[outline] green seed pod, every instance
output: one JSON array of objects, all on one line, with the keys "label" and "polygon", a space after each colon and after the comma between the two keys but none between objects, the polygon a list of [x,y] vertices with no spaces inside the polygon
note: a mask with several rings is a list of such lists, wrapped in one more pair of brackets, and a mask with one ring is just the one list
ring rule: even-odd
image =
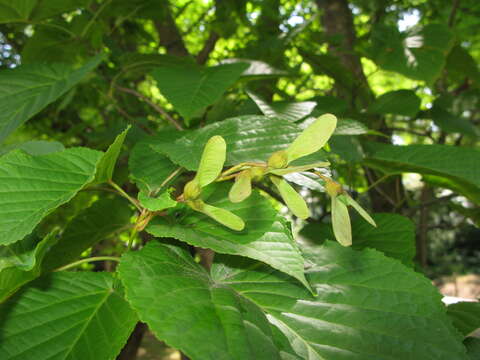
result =
[{"label": "green seed pod", "polygon": [[272,154],[268,160],[268,166],[274,169],[278,169],[285,168],[288,164],[288,156],[287,154],[283,149]]},{"label": "green seed pod", "polygon": [[288,174],[297,172],[301,172],[309,170],[313,168],[322,167],[326,167],[330,165],[330,163],[328,162],[320,162],[316,163],[307,165],[299,166],[288,167],[283,169],[274,169],[269,171],[269,173],[281,176]]},{"label": "green seed pod", "polygon": [[236,231],[240,231],[244,229],[245,225],[244,221],[241,218],[227,210],[220,208],[215,207],[204,203],[201,212],[212,218],[223,225],[231,229]]},{"label": "green seed pod", "polygon": [[313,153],[321,149],[332,135],[336,127],[337,119],[333,114],[324,114],[307,127],[294,141],[286,150],[288,158],[288,163],[294,160]]},{"label": "green seed pod", "polygon": [[270,178],[274,185],[276,186],[289,209],[291,210],[293,214],[302,219],[307,219],[310,215],[308,207],[303,198],[296,192],[294,188],[287,183],[284,179],[276,176],[271,176]]},{"label": "green seed pod", "polygon": [[336,239],[341,245],[346,246],[351,246],[352,242],[351,224],[347,206],[342,202],[343,201],[336,196],[331,198],[331,212],[333,231]]},{"label": "green seed pod", "polygon": [[225,141],[222,137],[217,135],[210,138],[204,148],[197,173],[195,178],[197,181],[200,187],[204,187],[214,181],[220,174],[224,165],[226,157],[226,145]]},{"label": "green seed pod", "polygon": [[262,167],[252,167],[250,169],[252,181],[259,181],[263,178],[266,169]]},{"label": "green seed pod", "polygon": [[373,226],[375,227],[377,226],[375,222],[371,216],[354,200],[348,195],[346,194],[344,195],[348,204],[349,205],[353,207],[359,214],[361,216],[368,222]]},{"label": "green seed pod", "polygon": [[334,181],[332,180],[327,180],[325,185],[325,189],[328,195],[333,198],[342,193],[343,191],[342,186]]},{"label": "green seed pod", "polygon": [[236,176],[235,181],[229,192],[229,198],[232,203],[237,203],[242,201],[249,197],[251,194],[252,189],[251,184],[251,173],[250,168],[241,172]]},{"label": "green seed pod", "polygon": [[190,200],[194,200],[198,198],[199,197],[201,192],[201,188],[195,178],[186,184],[183,191],[184,197],[186,201]]}]

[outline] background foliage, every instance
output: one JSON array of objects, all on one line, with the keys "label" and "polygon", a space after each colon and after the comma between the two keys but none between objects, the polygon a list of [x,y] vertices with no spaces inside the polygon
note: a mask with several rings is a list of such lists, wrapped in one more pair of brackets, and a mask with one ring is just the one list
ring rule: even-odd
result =
[{"label": "background foliage", "polygon": [[[479,259],[480,187],[480,67],[480,4],[475,0],[333,0],[329,1],[251,0],[50,0],[0,1],[0,300],[0,334],[0,359],[82,358],[109,359],[116,357],[139,318],[160,338],[194,359],[277,359],[397,359],[408,354],[417,359],[464,359],[479,353],[478,341],[468,338],[463,347],[462,338],[480,325],[478,309],[463,305],[447,313],[427,279],[455,273],[478,272]],[[352,212],[353,246],[349,250],[332,243],[331,204],[319,178],[303,172],[285,176],[307,200],[312,216],[304,222],[287,212],[276,189],[266,182],[256,184],[259,191],[243,203],[232,205],[227,199],[229,185],[219,184],[208,189],[208,203],[226,208],[243,217],[250,231],[239,235],[172,202],[197,169],[204,144],[212,135],[224,136],[227,146],[226,167],[245,161],[264,161],[274,152],[288,146],[314,118],[328,112],[338,116],[338,125],[325,150],[313,155],[315,161],[329,159],[331,173],[373,216],[379,227],[373,228]],[[132,237],[134,251],[123,255],[117,277],[97,272],[116,270],[113,258],[125,252],[133,223],[145,220],[146,230]],[[101,261],[82,266],[93,273],[49,273],[82,257],[101,256]],[[143,328],[137,326],[120,357],[131,358]],[[119,192],[142,208],[167,211],[151,220],[119,196]],[[473,324],[464,320],[465,312],[471,315]],[[179,274],[176,282],[169,279],[172,273]]]}]

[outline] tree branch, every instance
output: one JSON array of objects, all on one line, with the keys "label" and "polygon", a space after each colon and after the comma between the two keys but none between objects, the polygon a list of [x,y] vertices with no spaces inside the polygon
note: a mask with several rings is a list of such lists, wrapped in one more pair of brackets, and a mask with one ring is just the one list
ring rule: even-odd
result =
[{"label": "tree branch", "polygon": [[213,31],[212,30],[203,47],[199,53],[197,54],[196,61],[198,64],[203,65],[207,61],[210,54],[214,49],[217,42],[220,38],[220,36],[217,32]]},{"label": "tree branch", "polygon": [[163,21],[156,21],[154,23],[160,39],[160,45],[166,48],[167,54],[175,56],[189,56],[189,53],[184,43],[183,39],[179,30],[171,14],[168,4],[165,8],[165,15]]},{"label": "tree branch", "polygon": [[140,93],[135,90],[118,86],[116,86],[117,89],[123,92],[131,94],[144,101],[149,105],[156,111],[163,116],[178,130],[183,130],[183,127],[172,117],[163,109],[158,105],[153,102],[147,97]]}]

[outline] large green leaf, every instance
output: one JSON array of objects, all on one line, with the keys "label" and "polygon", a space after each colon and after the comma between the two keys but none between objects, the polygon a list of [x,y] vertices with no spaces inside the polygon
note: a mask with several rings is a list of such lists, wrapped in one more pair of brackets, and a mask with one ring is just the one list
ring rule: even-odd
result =
[{"label": "large green leaf", "polygon": [[0,246],[0,303],[9,297],[19,288],[24,284],[34,279],[40,275],[43,260],[49,250],[57,241],[56,232],[52,232],[43,239],[38,238],[37,234],[30,234],[20,241],[12,245]]},{"label": "large green leaf", "polygon": [[[454,329],[445,313],[440,294],[428,279],[373,250],[355,251],[330,242],[308,255],[311,265],[307,275],[319,294],[314,296],[288,276],[260,263],[241,257],[217,256],[209,276],[182,248],[152,242],[139,252],[128,253],[123,257],[119,268],[120,276],[126,288],[127,298],[142,320],[146,322],[159,338],[180,349],[193,359],[236,358],[248,359],[279,358],[272,350],[270,333],[264,325],[264,315],[276,328],[275,343],[281,350],[287,347],[281,343],[287,338],[292,348],[300,358],[332,360],[347,359],[357,360],[388,359],[437,360],[466,359],[466,351],[462,343],[462,336]],[[260,344],[252,345],[249,335],[254,329]],[[279,339],[278,330],[285,336]],[[233,337],[232,328],[237,328]]]},{"label": "large green leaf", "polygon": [[[352,230],[353,238],[352,249],[361,250],[367,248],[372,248],[380,251],[388,256],[399,260],[407,266],[413,266],[413,260],[416,251],[415,246],[415,228],[413,223],[408,218],[395,214],[373,214],[372,216],[376,223],[377,227],[372,226],[363,219],[359,218],[352,221]],[[323,243],[327,239],[334,240],[333,232],[330,225],[319,223],[309,223],[300,232],[301,236],[317,244]]]},{"label": "large green leaf", "polygon": [[212,195],[206,199],[207,203],[228,210],[241,217],[246,223],[245,229],[241,232],[233,231],[217,223],[208,217],[198,212],[192,212],[180,219],[160,217],[153,220],[145,230],[157,237],[172,237],[198,247],[209,248],[220,253],[239,255],[262,261],[277,269],[286,273],[296,278],[306,286],[309,286],[304,277],[304,261],[291,234],[289,227],[282,217],[277,216],[266,198],[255,192],[247,199],[240,203],[231,203],[228,198],[229,184],[222,184],[216,187]]},{"label": "large green leaf", "polygon": [[217,101],[221,96],[241,75],[248,65],[243,63],[228,64],[205,68],[197,65],[191,64],[179,63],[175,65],[156,67],[152,73],[162,94],[173,104],[175,108],[187,121],[199,113],[203,109]]},{"label": "large green leaf", "polygon": [[50,271],[67,264],[75,260],[86,250],[100,241],[104,240],[121,231],[126,230],[131,226],[130,219],[133,213],[128,202],[122,198],[116,197],[114,198],[104,198],[97,201],[81,212],[69,222],[56,243],[50,250],[45,257],[42,267],[43,272]]},{"label": "large green leaf", "polygon": [[129,155],[129,163],[130,177],[136,184],[138,188],[148,193],[153,193],[168,185],[175,175],[176,171],[178,171],[179,167],[173,163],[164,155],[153,149],[150,145],[157,143],[154,137],[144,139],[135,145]]},{"label": "large green leaf", "polygon": [[216,284],[202,267],[193,261],[192,257],[183,248],[151,242],[139,252],[128,252],[122,258],[119,268],[120,277],[126,289],[126,298],[139,315],[141,321],[146,322],[157,337],[172,346],[180,350],[193,360],[222,359],[263,359],[267,360],[279,359],[279,354],[274,345],[270,326],[264,314],[255,304],[245,298],[239,296],[227,286]]},{"label": "large green leaf", "polygon": [[57,207],[67,202],[80,190],[94,178],[96,165],[102,155],[100,152],[84,148],[72,148],[63,151],[39,156],[32,156],[20,151],[14,151],[0,158],[0,245],[5,245],[16,242],[31,232],[41,219]]},{"label": "large green leaf", "polygon": [[369,111],[379,114],[396,114],[411,117],[415,116],[418,112],[420,108],[421,100],[412,90],[397,90],[384,93],[375,100],[370,107]]},{"label": "large green leaf", "polygon": [[0,71],[0,143],[13,131],[49,104],[59,98],[80,81],[102,61],[103,55],[98,55],[90,60],[83,66],[75,70],[68,66],[63,64],[36,65],[22,65],[12,69],[4,70]]},{"label": "large green leaf", "polygon": [[34,359],[38,360],[57,359],[84,360],[113,360],[123,346],[137,321],[137,316],[124,299],[120,283],[107,273],[75,272],[59,273],[39,279],[0,307],[1,330],[0,347],[0,359],[5,360],[21,360]]},{"label": "large green leaf", "polygon": [[126,136],[131,126],[129,125],[125,130],[116,137],[114,141],[109,147],[100,160],[97,166],[97,170],[95,178],[94,183],[100,183],[110,181],[112,178],[115,166],[123,144]]},{"label": "large green leaf", "polygon": [[383,359],[439,360],[444,359],[466,359],[461,335],[454,329],[445,313],[440,294],[428,279],[374,250],[356,251],[328,241],[322,248],[306,253],[313,266],[307,271],[307,278],[319,295],[314,297],[287,278],[267,267],[255,267],[255,271],[248,270],[253,266],[251,262],[239,259],[218,259],[212,270],[212,276],[216,283],[229,285],[241,295],[251,300],[265,311],[270,321],[280,329],[289,339],[294,350],[304,359],[321,359],[330,360],[349,359],[360,360]]},{"label": "large green leaf", "polygon": [[312,101],[298,102],[274,102],[270,104],[268,103],[258,95],[251,92],[247,93],[257,105],[264,115],[268,117],[290,121],[294,122],[304,118],[312,112],[316,105],[316,103]]},{"label": "large green leaf", "polygon": [[452,304],[447,307],[447,314],[452,320],[454,326],[465,336],[467,336],[474,331],[480,328],[480,303],[476,302],[461,302]]},{"label": "large green leaf", "polygon": [[372,46],[370,50],[370,55],[377,65],[386,70],[394,71],[411,78],[425,81],[431,83],[439,76],[446,62],[446,58],[453,44],[454,37],[447,25],[441,24],[429,24],[422,28],[416,27],[404,33],[400,33],[396,26],[389,26],[381,24],[376,26],[372,33]]},{"label": "large green leaf", "polygon": [[151,146],[156,150],[166,155],[174,162],[190,170],[197,170],[203,148],[208,139],[215,135],[220,135],[225,139],[227,146],[227,157],[225,165],[231,165],[247,161],[266,161],[270,155],[276,151],[284,149],[301,133],[301,129],[295,124],[285,120],[274,119],[263,116],[249,115],[229,119],[206,126],[198,130],[192,131],[180,138],[172,138],[169,133],[155,137],[156,144]]},{"label": "large green leaf", "polygon": [[74,10],[87,6],[92,0],[50,0],[46,1],[38,0],[18,0],[12,1],[4,0],[0,0],[0,23],[36,21],[51,17],[55,15]]},{"label": "large green leaf", "polygon": [[[370,153],[369,157],[365,161],[367,165],[390,173],[413,172],[428,175],[433,175],[447,179],[453,183],[451,187],[455,190],[469,197],[477,202],[480,202],[480,168],[478,165],[480,162],[480,150],[472,148],[442,145],[417,145],[399,146],[387,145],[376,143],[370,143],[366,146]],[[446,182],[445,186],[449,186]]]}]

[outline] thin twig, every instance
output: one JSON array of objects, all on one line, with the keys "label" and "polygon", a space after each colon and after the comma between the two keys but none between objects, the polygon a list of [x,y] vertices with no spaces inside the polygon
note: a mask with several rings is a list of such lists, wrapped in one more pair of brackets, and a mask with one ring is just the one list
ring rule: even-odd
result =
[{"label": "thin twig", "polygon": [[92,262],[97,261],[114,261],[119,262],[121,258],[109,256],[99,256],[97,257],[92,257],[79,260],[61,267],[54,270],[55,272],[67,270],[71,268],[75,267],[84,263]]},{"label": "thin twig", "polygon": [[138,204],[138,201],[134,199],[124,191],[121,187],[111,180],[109,180],[108,183],[110,185],[122,196],[124,197],[136,207],[139,211],[143,211],[142,207]]},{"label": "thin twig", "polygon": [[144,95],[140,93],[135,90],[118,86],[116,86],[117,89],[123,92],[131,94],[144,101],[149,105],[155,110],[163,116],[178,130],[182,131],[183,127],[174,119],[163,109],[159,106],[153,102]]}]

